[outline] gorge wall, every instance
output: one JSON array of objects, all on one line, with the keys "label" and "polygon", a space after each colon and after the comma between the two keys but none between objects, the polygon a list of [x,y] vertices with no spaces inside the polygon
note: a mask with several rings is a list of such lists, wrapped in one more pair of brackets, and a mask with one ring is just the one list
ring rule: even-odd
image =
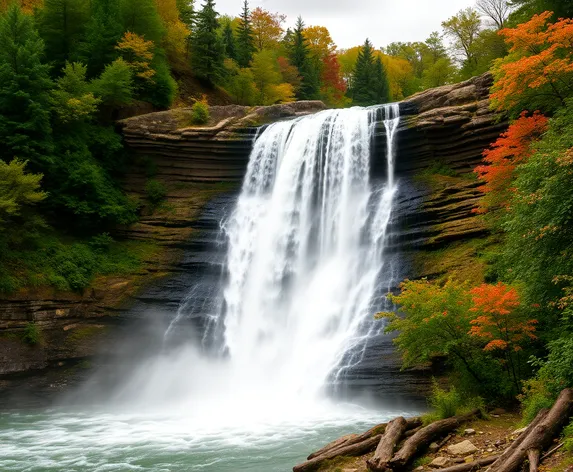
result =
[{"label": "gorge wall", "polygon": [[[237,106],[211,107],[211,122],[205,127],[191,127],[191,109],[181,109],[144,115],[119,122],[126,144],[134,155],[134,163],[124,179],[127,192],[143,201],[146,183],[152,178],[165,184],[168,201],[158,209],[145,208],[138,224],[119,230],[117,237],[154,242],[154,249],[147,254],[141,270],[129,277],[101,277],[83,294],[62,293],[49,289],[28,290],[8,297],[0,297],[0,389],[10,390],[14,374],[42,371],[50,367],[70,369],[97,354],[112,358],[121,348],[119,341],[127,328],[126,319],[140,316],[147,311],[164,307],[175,311],[192,274],[219,270],[207,242],[215,237],[221,213],[231,206],[246,167],[252,143],[258,129],[266,123],[324,110],[322,102],[296,102],[296,103],[254,108]],[[485,234],[485,229],[473,212],[479,198],[478,182],[469,176],[484,151],[506,127],[506,123],[489,109],[488,92],[492,78],[485,75],[459,84],[432,89],[413,96],[400,104],[402,120],[398,136],[397,177],[400,181],[393,249],[404,254],[411,265],[406,271],[409,276],[437,276],[449,269],[434,256],[447,245],[462,243]],[[378,122],[375,143],[374,173],[384,173],[386,141],[384,126]],[[29,322],[34,322],[42,331],[42,343],[29,346],[22,339]],[[62,375],[55,380],[31,385],[48,390],[60,388],[67,376]],[[447,175],[440,175],[441,169],[447,169]]]}]

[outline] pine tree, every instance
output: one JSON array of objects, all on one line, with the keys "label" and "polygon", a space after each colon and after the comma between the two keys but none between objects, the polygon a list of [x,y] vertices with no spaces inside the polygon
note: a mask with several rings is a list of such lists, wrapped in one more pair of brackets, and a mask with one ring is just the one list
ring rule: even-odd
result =
[{"label": "pine tree", "polygon": [[194,0],[176,0],[176,4],[179,14],[179,18],[190,30],[194,27],[195,17]]},{"label": "pine tree", "polygon": [[81,56],[83,60],[88,66],[88,76],[93,77],[99,75],[104,69],[106,65],[114,61],[118,56],[115,46],[121,38],[123,34],[123,29],[121,21],[120,8],[118,0],[91,0],[91,5],[90,18],[86,26],[86,35],[82,50]]},{"label": "pine tree", "polygon": [[318,99],[320,88],[320,68],[319,61],[315,60],[311,57],[307,42],[304,36],[304,24],[302,18],[298,17],[295,28],[292,33],[292,43],[290,46],[290,60],[292,65],[298,68],[301,78],[301,84],[297,92],[297,98],[305,100]]},{"label": "pine tree", "polygon": [[38,13],[38,25],[40,34],[45,43],[46,56],[50,58],[54,64],[55,71],[59,73],[67,61],[73,61],[77,52],[79,44],[85,32],[85,25],[88,19],[89,11],[87,3],[83,0],[45,0],[43,9]]},{"label": "pine tree", "polygon": [[380,58],[374,59],[374,51],[371,42],[367,39],[360,51],[351,80],[349,91],[349,95],[355,105],[368,106],[383,103],[390,101],[389,85],[387,75],[384,67]]},{"label": "pine tree", "polygon": [[240,21],[237,30],[236,52],[239,65],[244,68],[249,67],[256,49],[254,42],[254,36],[252,28],[250,10],[249,12],[248,0],[245,0],[243,6],[243,10],[240,16]]},{"label": "pine tree", "polygon": [[0,15],[0,143],[0,159],[8,163],[15,157],[25,160],[30,160],[31,171],[42,171],[51,160],[51,149],[50,100],[49,91],[53,87],[49,75],[49,67],[41,61],[44,51],[44,45],[34,28],[32,18],[22,12],[19,6],[12,4],[7,11]]},{"label": "pine tree", "polygon": [[123,30],[138,34],[148,40],[155,42],[156,45],[159,45],[165,33],[156,5],[155,0],[121,0],[121,7]]},{"label": "pine tree", "polygon": [[237,60],[237,54],[234,35],[230,22],[227,22],[223,31],[223,42],[225,55],[230,59]]},{"label": "pine tree", "polygon": [[382,62],[380,55],[378,55],[374,64],[374,78],[375,104],[382,104],[390,102],[390,91],[388,78],[386,70]]},{"label": "pine tree", "polygon": [[206,0],[205,4],[197,16],[197,22],[191,38],[191,63],[193,71],[196,77],[205,81],[210,85],[214,84],[222,78],[224,71],[224,58],[223,43],[218,34],[219,23],[218,18],[218,14],[215,10],[215,2],[212,0]]}]

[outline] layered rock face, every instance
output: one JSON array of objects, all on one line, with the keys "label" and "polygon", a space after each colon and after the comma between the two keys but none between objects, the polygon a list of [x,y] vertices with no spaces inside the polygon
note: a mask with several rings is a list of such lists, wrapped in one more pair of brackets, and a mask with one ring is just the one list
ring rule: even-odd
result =
[{"label": "layered rock face", "polygon": [[[204,291],[193,296],[199,307],[218,276],[218,262],[212,258],[222,251],[213,249],[221,217],[231,206],[247,165],[254,137],[263,124],[316,112],[325,108],[321,102],[297,102],[290,104],[254,108],[235,106],[211,107],[211,122],[202,127],[191,126],[191,109],[170,110],[122,120],[119,124],[128,147],[134,155],[134,165],[126,175],[125,188],[134,197],[145,202],[146,184],[153,179],[165,184],[168,200],[158,209],[145,208],[140,222],[119,232],[120,237],[149,241],[156,245],[139,273],[130,277],[97,279],[93,289],[81,294],[62,294],[49,290],[31,291],[0,299],[0,388],[3,375],[42,369],[92,357],[95,353],[115,355],[126,318],[137,318],[151,309],[157,318],[164,310],[170,317],[177,310],[194,276],[208,272]],[[472,212],[480,196],[478,182],[467,175],[481,159],[481,154],[506,127],[505,122],[489,109],[488,91],[492,78],[486,75],[459,84],[428,90],[400,103],[402,121],[398,136],[398,159],[396,166],[400,189],[394,227],[394,249],[413,260],[453,242],[482,235],[486,231]],[[386,138],[383,124],[378,122],[373,169],[375,175],[385,172]],[[24,342],[31,321],[42,329],[42,342],[34,345]],[[421,174],[434,168],[446,168],[456,175],[427,180]],[[441,269],[418,271],[414,265],[405,268],[404,276],[437,275]]]}]

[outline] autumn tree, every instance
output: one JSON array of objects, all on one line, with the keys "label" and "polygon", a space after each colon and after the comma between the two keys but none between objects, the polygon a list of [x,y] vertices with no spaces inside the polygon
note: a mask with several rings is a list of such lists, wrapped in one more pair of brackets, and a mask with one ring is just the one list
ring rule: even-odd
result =
[{"label": "autumn tree", "polygon": [[535,142],[538,141],[547,128],[547,118],[537,112],[530,116],[524,111],[519,119],[512,123],[506,132],[502,134],[490,148],[484,151],[484,163],[475,169],[479,179],[485,184],[479,188],[486,194],[480,203],[480,212],[485,212],[502,206],[507,208],[510,203],[512,184],[515,177],[515,170],[518,165],[525,162],[532,155]]},{"label": "autumn tree", "polygon": [[552,12],[546,12],[540,15],[535,15],[531,20],[514,28],[502,30],[500,33],[510,47],[510,54],[505,58],[497,62],[494,68],[495,83],[491,95],[492,103],[497,109],[508,111],[514,116],[524,109],[537,109],[550,112],[565,104],[566,99],[573,95],[573,19],[563,19],[553,23],[549,22]]},{"label": "autumn tree", "polygon": [[265,105],[281,102],[293,101],[294,97],[294,90],[291,84],[286,83],[282,83],[282,78],[277,65],[277,60],[275,55],[272,51],[264,50],[256,53],[253,59],[252,68],[251,67],[254,80],[258,93],[257,103]]},{"label": "autumn tree", "polygon": [[155,46],[152,41],[147,41],[141,36],[128,31],[124,35],[122,39],[118,44],[116,48],[129,66],[130,66],[133,72],[133,77],[137,80],[143,82],[152,81],[156,71],[151,67],[151,63],[154,57],[154,50]]},{"label": "autumn tree", "polygon": [[321,60],[323,60],[336,52],[336,46],[327,28],[323,26],[311,26],[304,28],[303,33],[307,42],[310,53]]},{"label": "autumn tree", "polygon": [[327,105],[334,106],[344,106],[347,104],[348,100],[345,95],[347,89],[346,84],[342,77],[338,60],[336,53],[332,52],[322,59],[321,81],[322,85],[320,90],[321,98]]},{"label": "autumn tree", "polygon": [[286,15],[277,13],[272,13],[257,6],[251,13],[251,22],[254,40],[256,48],[260,51],[264,49],[276,49],[283,35],[284,31],[282,26],[286,20]]},{"label": "autumn tree", "polygon": [[239,24],[237,28],[237,39],[236,43],[237,59],[240,66],[244,68],[249,67],[256,49],[250,11],[248,4],[248,0],[244,0],[242,13],[241,11]]},{"label": "autumn tree", "polygon": [[188,25],[182,20],[180,10],[177,4],[177,0],[155,0],[163,28],[165,32],[161,44],[167,55],[170,64],[180,69],[184,67],[190,30]]},{"label": "autumn tree", "polygon": [[223,74],[223,63],[224,59],[223,50],[223,44],[218,34],[219,23],[218,18],[218,14],[215,9],[215,2],[212,0],[206,0],[201,11],[198,13],[196,26],[191,39],[191,63],[194,74],[199,78],[212,85],[221,79]]}]

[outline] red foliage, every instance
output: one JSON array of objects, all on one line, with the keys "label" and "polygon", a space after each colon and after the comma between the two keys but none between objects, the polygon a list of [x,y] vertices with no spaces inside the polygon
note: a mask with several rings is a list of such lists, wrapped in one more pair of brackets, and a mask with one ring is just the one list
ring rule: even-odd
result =
[{"label": "red foliage", "polygon": [[339,101],[342,100],[346,91],[346,84],[342,77],[340,69],[341,69],[338,59],[335,53],[330,53],[323,58],[322,63],[323,63],[322,72],[323,91],[327,91],[331,93],[335,101]]},{"label": "red foliage", "polygon": [[526,161],[531,155],[533,151],[533,145],[547,129],[548,118],[536,111],[532,116],[527,116],[527,112],[523,112],[520,117],[508,128],[507,132],[502,134],[490,148],[484,151],[484,164],[475,168],[478,178],[485,183],[480,188],[488,197],[483,199],[478,212],[484,213],[491,209],[501,205],[507,207],[511,190],[511,184],[516,166]]},{"label": "red foliage", "polygon": [[469,310],[478,314],[476,318],[470,322],[471,326],[470,335],[489,340],[483,350],[487,351],[511,349],[517,351],[521,350],[520,342],[526,339],[535,339],[534,331],[537,320],[521,320],[516,312],[521,305],[519,294],[516,289],[500,282],[496,285],[484,284],[471,290],[473,307]]}]

